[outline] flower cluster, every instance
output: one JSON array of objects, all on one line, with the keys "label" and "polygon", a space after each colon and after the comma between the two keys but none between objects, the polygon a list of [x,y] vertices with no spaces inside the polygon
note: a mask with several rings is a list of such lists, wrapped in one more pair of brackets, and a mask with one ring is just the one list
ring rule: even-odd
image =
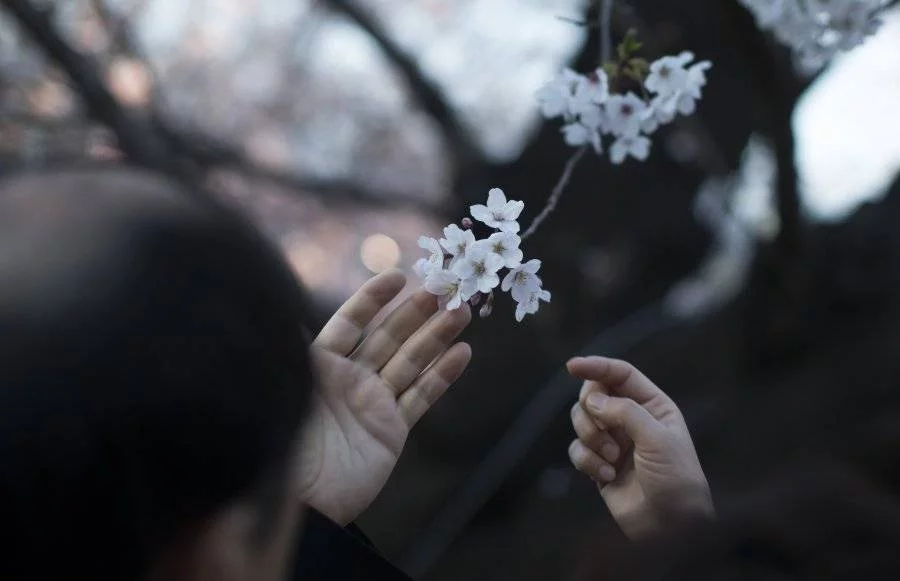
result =
[{"label": "flower cluster", "polygon": [[631,70],[629,76],[640,83],[641,97],[631,91],[616,93],[610,90],[610,76],[606,69],[600,68],[585,76],[568,69],[540,89],[537,94],[543,116],[549,118],[563,117],[562,131],[566,144],[576,147],[590,145],[599,154],[603,152],[602,137],[609,134],[613,139],[609,152],[612,163],[620,164],[629,156],[642,161],[649,156],[652,135],[660,125],[670,123],[678,114],[689,115],[693,113],[706,83],[706,71],[713,65],[707,60],[690,65],[695,56],[688,51],[675,56],[665,56],[650,64],[648,72]]},{"label": "flower cluster", "polygon": [[739,0],[753,14],[760,28],[771,31],[778,40],[792,49],[800,66],[811,73],[817,71],[839,52],[847,51],[859,45],[881,25],[881,13],[887,4],[886,0]]},{"label": "flower cluster", "polygon": [[[473,307],[483,303],[480,312],[482,317],[488,316],[492,310],[494,291],[499,285],[503,292],[509,292],[517,304],[515,319],[521,322],[527,314],[535,314],[538,310],[541,302],[549,302],[552,294],[542,288],[542,282],[537,274],[541,265],[540,260],[531,260],[523,263],[523,253],[520,249],[521,239],[518,235],[520,228],[518,219],[525,206],[522,201],[508,201],[502,189],[490,189],[486,205],[473,205],[470,209],[471,217],[490,228],[492,232],[487,238],[476,239],[471,218],[463,218],[462,225],[450,224],[443,231],[441,240],[422,236],[417,244],[430,254],[416,262],[414,269],[423,280],[426,291],[440,297],[443,306],[451,311],[468,301]],[[505,268],[506,273],[501,282],[501,273]]]}]

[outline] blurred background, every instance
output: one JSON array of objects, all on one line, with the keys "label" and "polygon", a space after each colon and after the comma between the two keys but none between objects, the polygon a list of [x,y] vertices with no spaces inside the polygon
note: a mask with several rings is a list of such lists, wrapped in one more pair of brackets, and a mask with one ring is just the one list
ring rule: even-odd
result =
[{"label": "blurred background", "polygon": [[[716,495],[724,501],[785,464],[810,453],[840,454],[889,479],[893,455],[884,455],[900,406],[900,13],[892,9],[878,34],[813,77],[795,73],[790,54],[767,38],[736,0],[617,0],[612,19],[616,38],[636,28],[648,59],[687,49],[714,63],[698,114],[667,127],[656,136],[650,160],[617,166],[591,155],[579,164],[555,214],[525,246],[526,256],[544,260],[543,277],[555,300],[518,326],[505,299],[467,332],[476,354],[469,372],[415,430],[397,473],[360,525],[392,560],[417,577],[428,581],[562,578],[575,569],[610,520],[592,484],[568,466],[569,410],[580,386],[560,373],[564,361],[575,353],[598,353],[631,359],[678,401],[687,416]],[[195,180],[248,211],[278,243],[316,299],[323,319],[368,277],[390,267],[410,268],[421,255],[415,240],[459,219],[494,186],[526,202],[524,224],[539,211],[573,151],[564,144],[557,124],[541,120],[533,93],[564,66],[590,71],[599,53],[594,0],[64,0],[53,2],[7,0],[0,11],[0,176],[22,168],[116,164],[126,159]]]}]

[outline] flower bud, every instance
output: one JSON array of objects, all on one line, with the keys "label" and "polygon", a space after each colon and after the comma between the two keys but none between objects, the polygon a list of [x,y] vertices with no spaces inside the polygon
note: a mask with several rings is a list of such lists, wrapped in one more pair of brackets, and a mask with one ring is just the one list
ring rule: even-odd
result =
[{"label": "flower bud", "polygon": [[473,229],[472,228],[474,224],[472,220],[468,217],[464,217],[461,221],[461,225],[462,229],[467,230]]},{"label": "flower bud", "polygon": [[485,296],[481,293],[476,293],[469,299],[469,303],[472,308],[477,307],[482,301]]},{"label": "flower bud", "polygon": [[494,295],[493,291],[488,294],[484,304],[481,308],[478,315],[482,318],[486,318],[491,315],[493,306],[493,301]]}]

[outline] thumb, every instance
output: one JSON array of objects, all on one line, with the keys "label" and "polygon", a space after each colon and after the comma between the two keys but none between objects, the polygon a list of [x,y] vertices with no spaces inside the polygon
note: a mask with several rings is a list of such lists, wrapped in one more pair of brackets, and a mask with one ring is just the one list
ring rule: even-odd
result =
[{"label": "thumb", "polygon": [[661,427],[657,420],[644,408],[632,399],[608,396],[599,392],[595,392],[588,396],[585,402],[585,406],[590,415],[608,428],[620,428],[638,447],[651,445],[657,441]]}]

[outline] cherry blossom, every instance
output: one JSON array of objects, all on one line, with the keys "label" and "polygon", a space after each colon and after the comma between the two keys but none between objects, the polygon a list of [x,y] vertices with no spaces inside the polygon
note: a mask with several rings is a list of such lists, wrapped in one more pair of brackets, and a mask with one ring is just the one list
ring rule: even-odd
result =
[{"label": "cherry blossom", "polygon": [[646,160],[649,155],[651,143],[650,139],[644,136],[638,135],[624,135],[616,140],[610,148],[610,158],[612,162],[617,165],[623,163],[628,156],[630,156],[638,160],[642,161]]},{"label": "cherry blossom", "polygon": [[501,289],[505,292],[510,292],[514,300],[520,302],[526,299],[528,294],[541,287],[542,280],[536,275],[542,264],[540,260],[533,259],[510,271],[504,278],[501,284]]},{"label": "cherry blossom", "polygon": [[606,103],[606,111],[607,127],[610,133],[616,136],[635,136],[639,134],[646,115],[647,103],[630,91],[625,95],[612,95]]},{"label": "cherry blossom", "polygon": [[[538,307],[530,297],[531,292],[542,291],[542,282],[536,275],[542,263],[538,260],[531,260],[522,265],[524,254],[520,247],[522,239],[517,233],[520,228],[517,219],[525,207],[522,201],[508,201],[502,190],[495,188],[489,192],[487,205],[471,206],[472,216],[495,231],[479,241],[471,229],[473,223],[467,218],[462,219],[463,229],[453,223],[443,229],[444,238],[438,240],[425,236],[419,238],[419,246],[430,253],[429,257],[418,260],[413,268],[423,281],[425,290],[439,297],[442,307],[451,310],[458,309],[464,301],[479,309],[480,316],[487,317],[492,313],[496,289],[501,285],[501,270],[510,269],[503,279],[502,292],[512,291],[512,298],[518,303],[517,310],[523,313],[517,320],[521,321],[524,315],[536,312]],[[550,300],[548,293],[540,295],[535,301]]]},{"label": "cherry blossom", "polygon": [[517,220],[524,208],[524,203],[520,201],[508,201],[502,189],[494,188],[489,191],[487,205],[474,205],[470,207],[470,213],[474,219],[485,224],[490,227],[506,232],[517,233],[521,229]]},{"label": "cherry blossom", "polygon": [[429,257],[420,259],[416,262],[413,268],[416,273],[420,278],[424,278],[429,274],[435,270],[442,270],[444,263],[444,253],[438,241],[433,238],[423,236],[418,239],[419,247],[431,253]]},{"label": "cherry blossom", "polygon": [[439,297],[444,302],[448,310],[454,310],[460,308],[463,302],[468,300],[476,293],[475,285],[473,280],[464,280],[451,270],[434,270],[425,277],[424,288],[430,293]]},{"label": "cherry blossom", "polygon": [[464,257],[467,251],[476,241],[474,234],[471,230],[463,229],[454,223],[444,228],[443,232],[444,236],[439,242],[441,247],[454,258],[459,258]]},{"label": "cherry blossom", "polygon": [[581,76],[570,69],[564,69],[558,76],[543,86],[536,94],[543,116],[547,118],[552,118],[562,116],[570,116],[575,114],[572,108],[575,91],[579,83]]},{"label": "cherry blossom", "polygon": [[574,122],[563,126],[561,130],[564,136],[564,140],[567,145],[577,147],[590,144],[596,153],[602,153],[602,144],[600,132],[596,129],[587,126],[580,122]]},{"label": "cherry blossom", "polygon": [[521,238],[516,234],[508,232],[498,232],[491,235],[487,240],[483,241],[487,249],[491,252],[499,256],[503,261],[503,267],[514,268],[520,265],[523,258],[523,252],[519,247],[521,243]]},{"label": "cherry blossom", "polygon": [[686,85],[688,74],[686,67],[688,63],[694,59],[693,53],[685,51],[676,56],[666,56],[657,60],[650,65],[650,73],[644,83],[645,88],[652,93],[670,94],[680,90]]},{"label": "cherry blossom", "polygon": [[483,293],[488,293],[501,283],[497,272],[505,266],[503,258],[482,245],[476,245],[470,249],[466,256],[456,263],[452,271],[462,279],[468,281],[474,281],[474,285],[477,291]]},{"label": "cherry blossom", "polygon": [[527,314],[535,314],[539,310],[540,302],[551,302],[551,292],[539,288],[529,292],[523,301],[518,302],[515,314],[515,317],[518,322],[521,322]]},{"label": "cherry blossom", "polygon": [[605,68],[601,67],[585,75],[566,69],[536,93],[542,115],[549,119],[563,117],[561,133],[565,144],[580,149],[589,146],[598,154],[604,153],[604,136],[611,136],[613,142],[609,150],[611,162],[619,164],[629,157],[641,161],[648,159],[652,143],[649,137],[662,125],[670,123],[679,115],[689,115],[695,112],[706,82],[706,72],[713,66],[708,60],[691,64],[695,57],[690,51],[684,51],[675,55],[665,55],[641,69],[627,56],[620,56],[620,62],[607,63],[618,76],[627,75],[630,80],[641,82],[641,96],[632,91],[618,93],[610,91],[614,85]]}]

